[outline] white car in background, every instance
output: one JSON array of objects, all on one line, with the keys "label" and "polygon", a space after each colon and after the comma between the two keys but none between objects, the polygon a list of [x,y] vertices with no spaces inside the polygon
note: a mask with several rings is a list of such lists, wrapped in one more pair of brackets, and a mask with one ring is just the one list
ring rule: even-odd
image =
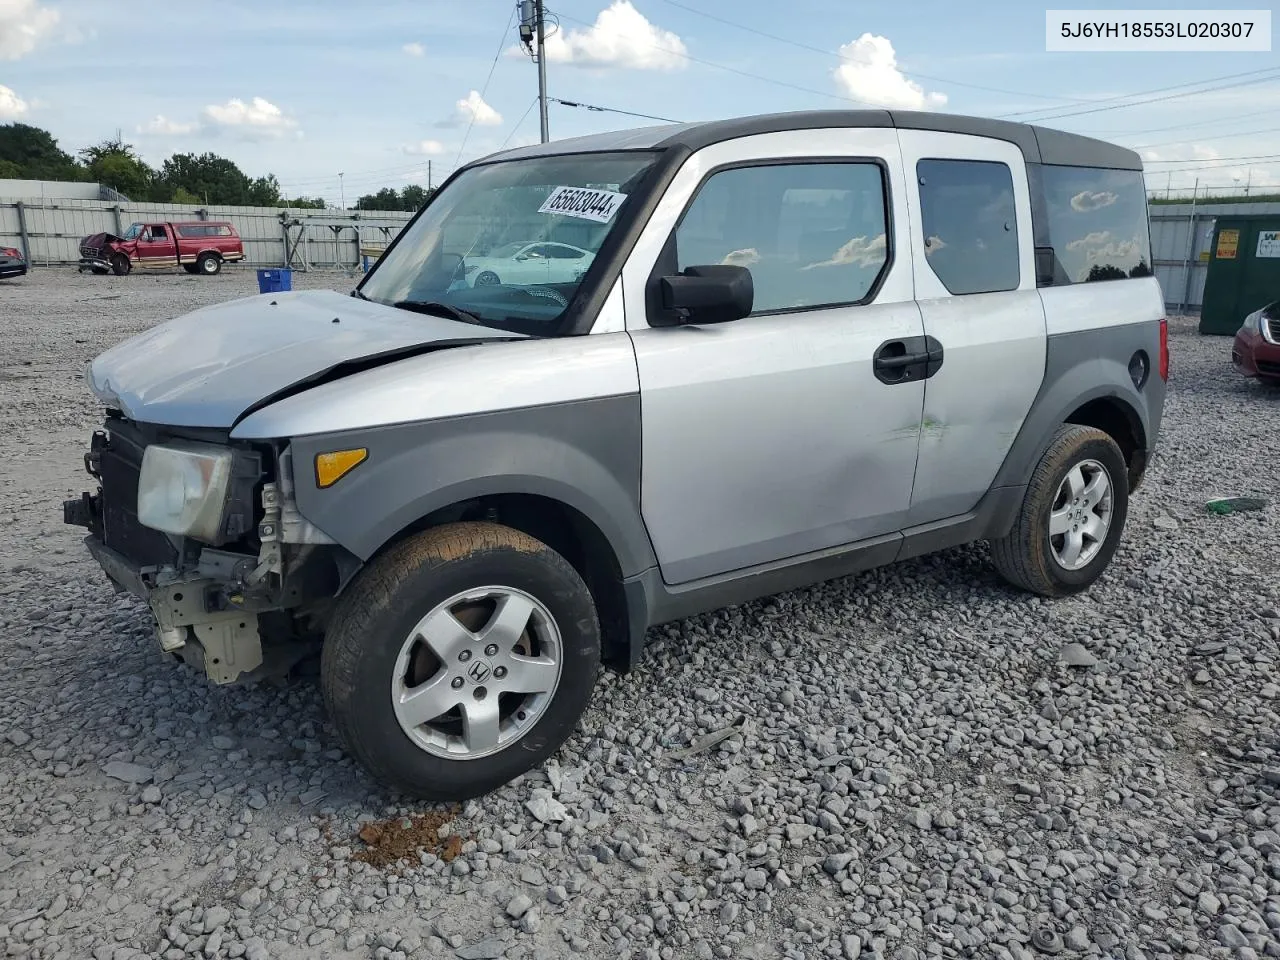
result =
[{"label": "white car in background", "polygon": [[544,241],[507,242],[494,248],[484,257],[468,257],[465,262],[464,272],[469,285],[475,287],[500,284],[515,285],[530,285],[554,283],[569,283],[577,281],[590,265],[594,257],[592,252],[568,244]]}]

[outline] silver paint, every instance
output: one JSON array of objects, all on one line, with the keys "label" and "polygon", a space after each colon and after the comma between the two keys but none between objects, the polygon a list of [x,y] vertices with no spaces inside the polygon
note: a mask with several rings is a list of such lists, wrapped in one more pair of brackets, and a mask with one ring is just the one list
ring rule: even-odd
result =
[{"label": "silver paint", "polygon": [[273,394],[343,363],[433,342],[514,336],[502,331],[396,309],[329,291],[306,291],[255,296],[206,307],[171,320],[108,350],[94,360],[89,370],[89,386],[103,403],[120,408],[128,417],[142,422],[195,427],[228,428],[250,406]]},{"label": "silver paint", "polygon": [[[885,385],[872,375],[872,354],[885,339],[922,335],[920,312],[912,301],[907,219],[895,131],[887,129],[819,130],[748,137],[699,150],[683,165],[642,234],[623,272],[628,327],[634,340],[642,398],[643,465],[641,507],[666,583],[680,583],[900,530],[909,504],[924,390],[920,383]],[[753,317],[728,324],[685,328],[649,328],[645,319],[643,290],[655,259],[704,174],[720,164],[744,160],[813,157],[875,157],[887,161],[893,197],[894,244],[900,252],[873,304]]]},{"label": "silver paint", "polygon": [[924,243],[918,178],[910,175],[906,198],[911,218],[911,247],[915,269],[915,293],[927,332],[943,345],[944,361],[940,371],[926,382],[920,449],[910,513],[911,526],[965,513],[974,507],[989,488],[1012,445],[1043,381],[1046,361],[1045,314],[1035,285],[1034,250],[1028,181],[1021,151],[1012,143],[977,137],[902,129],[898,134],[904,169],[912,175],[919,160],[938,157],[1003,162],[1009,167],[1013,182],[1019,254],[1019,287],[1012,291],[957,296],[950,294],[929,265]]},{"label": "silver paint", "polygon": [[396,361],[285,398],[250,414],[233,429],[233,438],[260,439],[330,433],[449,418],[637,393],[639,389],[634,352],[625,332],[578,337],[532,339],[443,350]]}]

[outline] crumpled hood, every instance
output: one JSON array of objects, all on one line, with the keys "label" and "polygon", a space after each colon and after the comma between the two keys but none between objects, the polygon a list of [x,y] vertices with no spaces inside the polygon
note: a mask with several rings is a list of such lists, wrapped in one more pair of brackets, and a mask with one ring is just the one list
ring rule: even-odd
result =
[{"label": "crumpled hood", "polygon": [[253,296],[206,307],[166,322],[99,355],[89,367],[89,386],[102,402],[141,422],[176,426],[228,428],[251,409],[289,389],[323,377],[341,375],[344,365],[391,360],[425,350],[518,336],[508,332],[393,308],[330,291],[304,291]]}]

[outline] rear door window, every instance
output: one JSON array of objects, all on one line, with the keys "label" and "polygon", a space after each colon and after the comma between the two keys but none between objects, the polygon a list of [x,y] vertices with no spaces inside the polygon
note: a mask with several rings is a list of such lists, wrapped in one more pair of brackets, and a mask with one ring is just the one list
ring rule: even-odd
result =
[{"label": "rear door window", "polygon": [[916,163],[927,263],[951,295],[961,295],[1015,290],[1020,283],[1020,270],[1016,211],[1011,169],[1004,163],[991,161],[926,159]]}]

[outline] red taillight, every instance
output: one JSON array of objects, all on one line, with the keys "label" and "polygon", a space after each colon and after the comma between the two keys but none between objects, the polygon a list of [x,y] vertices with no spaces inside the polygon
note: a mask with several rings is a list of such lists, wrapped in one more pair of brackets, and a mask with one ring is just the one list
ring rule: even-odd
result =
[{"label": "red taillight", "polygon": [[1168,329],[1167,318],[1160,319],[1159,334],[1160,346],[1159,365],[1159,373],[1162,381],[1168,382],[1169,372],[1169,366]]},{"label": "red taillight", "polygon": [[22,254],[15,248],[6,247],[4,248],[0,248],[0,255],[20,259]]}]

